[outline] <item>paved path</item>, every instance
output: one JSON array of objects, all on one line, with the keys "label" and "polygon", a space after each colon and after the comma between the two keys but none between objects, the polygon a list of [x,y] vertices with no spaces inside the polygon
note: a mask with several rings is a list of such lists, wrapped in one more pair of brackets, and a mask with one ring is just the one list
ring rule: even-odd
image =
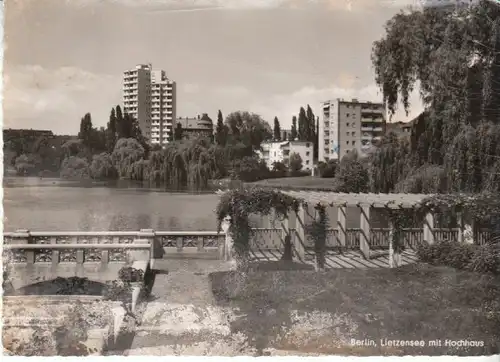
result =
[{"label": "paved path", "polygon": [[212,293],[208,276],[211,272],[227,270],[227,264],[221,261],[212,260],[174,259],[164,259],[155,262],[155,268],[169,273],[157,275],[152,292],[153,300],[148,303],[130,349],[125,351],[124,355],[214,355],[229,356],[245,354],[251,354],[242,336],[231,334],[230,321],[235,317],[231,310],[226,309],[216,306]]}]

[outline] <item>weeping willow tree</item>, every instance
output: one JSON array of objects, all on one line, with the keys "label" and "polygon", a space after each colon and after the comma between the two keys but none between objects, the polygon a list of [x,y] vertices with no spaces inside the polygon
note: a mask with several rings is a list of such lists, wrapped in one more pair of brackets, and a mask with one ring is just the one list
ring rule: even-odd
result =
[{"label": "weeping willow tree", "polygon": [[[118,140],[116,144],[112,154],[112,158],[114,166],[117,171],[120,178],[127,179],[132,179],[130,172],[135,171],[137,167],[131,167],[135,162],[140,161],[144,158],[145,151],[141,144],[136,140],[132,138],[123,138]],[[134,179],[138,179],[135,176]]]},{"label": "weeping willow tree", "polygon": [[386,25],[386,32],[382,39],[374,43],[372,57],[377,83],[380,87],[390,115],[394,115],[400,103],[408,115],[411,106],[409,101],[411,93],[418,86],[426,110],[414,123],[409,147],[410,155],[405,159],[410,167],[410,172],[401,172],[395,181],[394,176],[402,167],[395,154],[401,153],[401,145],[395,143],[379,150],[374,160],[374,166],[380,166],[389,177],[387,182],[379,182],[375,190],[386,190],[401,182],[407,177],[416,175],[417,171],[440,167],[447,180],[447,191],[477,191],[487,188],[497,188],[495,172],[500,166],[497,162],[500,158],[500,148],[492,146],[498,141],[498,127],[500,118],[500,6],[490,1],[483,0],[476,6],[452,10],[434,9],[416,10],[397,14]]}]

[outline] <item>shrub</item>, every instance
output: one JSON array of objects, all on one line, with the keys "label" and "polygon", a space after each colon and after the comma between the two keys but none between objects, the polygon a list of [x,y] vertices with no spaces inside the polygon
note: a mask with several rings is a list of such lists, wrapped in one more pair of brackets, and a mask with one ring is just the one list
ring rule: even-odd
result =
[{"label": "shrub", "polygon": [[500,244],[486,244],[481,246],[477,247],[474,253],[468,266],[468,269],[472,271],[484,273],[491,273],[495,274],[500,275]]},{"label": "shrub", "polygon": [[500,274],[500,245],[488,244],[481,246],[470,244],[463,244],[447,241],[440,241],[431,245],[420,244],[417,250],[417,254],[420,260],[435,265],[446,265],[458,269],[467,270],[484,273],[489,273]]},{"label": "shrub", "polygon": [[318,165],[318,169],[319,177],[324,178],[333,178],[335,177],[336,169],[337,171],[338,161],[336,160],[331,160],[326,163],[324,162],[319,162]]}]

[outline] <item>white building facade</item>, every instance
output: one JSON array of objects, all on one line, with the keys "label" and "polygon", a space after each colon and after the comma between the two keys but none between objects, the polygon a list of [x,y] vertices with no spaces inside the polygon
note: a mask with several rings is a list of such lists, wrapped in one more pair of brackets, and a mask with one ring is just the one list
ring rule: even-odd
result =
[{"label": "white building facade", "polygon": [[313,168],[313,142],[297,141],[273,141],[271,142],[263,142],[261,145],[262,151],[258,152],[260,158],[265,161],[268,168],[272,170],[275,162],[280,162],[284,164],[288,167],[289,165],[290,156],[295,153],[301,157],[302,161],[302,171],[311,171]]},{"label": "white building facade", "polygon": [[330,160],[340,160],[344,156],[355,149],[360,156],[368,155],[381,139],[385,132],[386,111],[383,103],[359,102],[356,98],[349,101],[341,99],[336,100],[323,102],[322,107],[322,118],[319,123],[318,152],[318,161],[327,162]]},{"label": "white building facade", "polygon": [[176,117],[176,83],[168,78],[163,70],[153,70],[151,64],[146,65],[138,65],[133,69],[124,72],[123,82],[123,94],[124,112],[134,117],[138,122],[144,136],[148,139],[151,144],[156,144],[163,145],[172,140],[173,134],[173,129]]}]

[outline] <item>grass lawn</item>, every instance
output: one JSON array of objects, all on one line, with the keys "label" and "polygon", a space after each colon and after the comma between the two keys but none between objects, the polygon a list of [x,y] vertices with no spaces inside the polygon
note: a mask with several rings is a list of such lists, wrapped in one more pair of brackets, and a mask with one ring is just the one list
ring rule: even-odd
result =
[{"label": "grass lawn", "polygon": [[309,176],[302,177],[287,177],[283,178],[269,179],[262,180],[255,182],[245,184],[251,186],[291,189],[316,190],[325,191],[335,191],[336,187],[335,182],[333,178],[324,178]]},{"label": "grass lawn", "polygon": [[[218,272],[210,275],[214,294],[219,304],[233,306],[241,311],[241,317],[232,324],[233,333],[241,332],[247,335],[257,349],[271,348],[332,354],[377,355],[476,355],[495,354],[500,352],[500,281],[498,277],[421,264],[410,265],[395,270],[387,269],[339,269],[323,272],[304,270],[280,270],[282,265],[269,263],[266,268],[255,269],[245,274],[237,272]],[[404,341],[424,340],[425,347],[398,346],[383,347],[381,341],[385,339]],[[480,341],[485,347],[468,348],[445,346],[446,340],[457,341],[461,340]],[[351,346],[352,339],[375,341],[375,346]],[[297,322],[297,315],[303,315],[310,326],[293,327]],[[429,346],[430,340],[441,340],[442,346]]]}]

